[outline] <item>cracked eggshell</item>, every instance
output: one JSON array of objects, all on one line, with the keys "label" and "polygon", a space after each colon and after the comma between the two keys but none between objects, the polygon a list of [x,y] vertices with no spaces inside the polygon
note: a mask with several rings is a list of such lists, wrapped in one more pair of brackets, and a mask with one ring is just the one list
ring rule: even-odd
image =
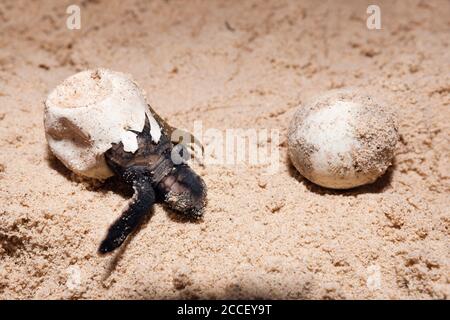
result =
[{"label": "cracked eggshell", "polygon": [[105,179],[113,175],[106,163],[103,154],[110,148],[112,143],[123,142],[125,152],[135,152],[138,146],[136,134],[128,130],[141,132],[145,124],[145,114],[149,118],[152,140],[157,143],[161,135],[161,128],[150,112],[144,94],[130,77],[124,74],[105,69],[97,69],[80,72],[66,79],[49,94],[45,102],[44,121],[46,136],[50,149],[61,162],[68,168],[78,174],[92,178]]},{"label": "cracked eggshell", "polygon": [[330,92],[313,100],[297,110],[291,122],[288,133],[288,150],[291,161],[297,169],[304,177],[320,186],[337,189],[347,189],[374,182],[377,178],[381,176],[392,163],[395,147],[399,137],[395,116],[383,105],[376,101],[371,97],[354,89],[342,89]]}]

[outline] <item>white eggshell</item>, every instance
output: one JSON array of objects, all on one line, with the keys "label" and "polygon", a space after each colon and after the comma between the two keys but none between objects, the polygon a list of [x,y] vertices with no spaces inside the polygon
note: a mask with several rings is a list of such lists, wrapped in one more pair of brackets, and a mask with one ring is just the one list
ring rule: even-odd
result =
[{"label": "white eggshell", "polygon": [[288,148],[290,157],[294,165],[304,177],[317,184],[325,187],[337,189],[347,189],[374,182],[377,178],[383,174],[392,162],[395,147],[398,140],[398,132],[394,115],[382,105],[369,96],[352,89],[333,91],[324,95],[303,106],[299,107],[290,124],[288,136]]},{"label": "white eggshell", "polygon": [[97,69],[80,72],[66,79],[51,92],[45,102],[44,123],[47,141],[51,150],[64,165],[76,173],[85,176],[100,179],[107,178],[113,174],[105,162],[104,153],[110,148],[112,143],[123,142],[125,152],[135,152],[138,146],[136,136],[130,129],[141,133],[145,124],[145,114],[149,118],[152,140],[157,143],[161,135],[161,129],[149,110],[144,94],[133,80],[125,74],[104,69]]}]

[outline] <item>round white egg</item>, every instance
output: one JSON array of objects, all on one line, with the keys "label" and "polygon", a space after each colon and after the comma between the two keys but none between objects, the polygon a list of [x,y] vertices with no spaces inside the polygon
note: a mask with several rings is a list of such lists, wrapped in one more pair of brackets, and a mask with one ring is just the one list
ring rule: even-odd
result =
[{"label": "round white egg", "polygon": [[371,183],[381,176],[392,163],[395,147],[399,137],[395,117],[391,111],[368,95],[362,93],[354,89],[332,91],[313,100],[309,103],[300,107],[295,113],[290,125],[288,135],[288,148],[290,158],[293,164],[304,177],[320,186],[337,189],[347,189]]}]

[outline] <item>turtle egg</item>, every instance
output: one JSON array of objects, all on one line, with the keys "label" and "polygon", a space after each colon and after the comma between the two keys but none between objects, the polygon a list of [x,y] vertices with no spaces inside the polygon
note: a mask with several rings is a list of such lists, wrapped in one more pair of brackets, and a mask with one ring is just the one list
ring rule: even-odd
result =
[{"label": "turtle egg", "polygon": [[113,175],[106,163],[103,154],[110,148],[112,143],[123,143],[125,152],[135,152],[138,146],[136,134],[130,130],[141,132],[145,126],[145,115],[149,118],[151,138],[157,143],[161,135],[161,129],[149,110],[144,94],[130,77],[124,74],[105,69],[97,69],[80,72],[66,79],[49,94],[45,102],[44,125],[49,148],[64,165],[75,173],[92,178],[103,179]]},{"label": "turtle egg", "polygon": [[395,147],[399,137],[397,126],[394,115],[383,105],[376,101],[371,97],[354,89],[345,89],[330,92],[299,108],[294,115],[288,131],[288,149],[290,158],[294,166],[304,177],[320,186],[337,189],[348,189],[373,182],[385,172],[392,162]]}]

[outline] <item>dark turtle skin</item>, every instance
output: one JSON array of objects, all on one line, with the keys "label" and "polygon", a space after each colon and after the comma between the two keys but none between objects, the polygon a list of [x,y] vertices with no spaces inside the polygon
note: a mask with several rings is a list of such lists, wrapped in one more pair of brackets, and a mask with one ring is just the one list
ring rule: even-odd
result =
[{"label": "dark turtle skin", "polygon": [[149,212],[152,205],[157,202],[164,202],[170,208],[192,218],[198,218],[202,216],[206,201],[206,186],[202,179],[184,162],[173,161],[174,152],[188,152],[184,148],[173,148],[181,145],[179,140],[171,140],[174,129],[164,121],[150,108],[154,117],[161,127],[161,136],[157,144],[151,140],[149,121],[147,115],[143,132],[133,132],[137,134],[138,148],[134,153],[124,151],[122,142],[115,144],[105,153],[106,163],[114,173],[125,183],[131,186],[134,190],[134,194],[127,207],[119,218],[111,225],[105,238],[99,248],[99,253],[103,254],[111,252],[122,245],[127,237],[139,224],[144,216]]}]

